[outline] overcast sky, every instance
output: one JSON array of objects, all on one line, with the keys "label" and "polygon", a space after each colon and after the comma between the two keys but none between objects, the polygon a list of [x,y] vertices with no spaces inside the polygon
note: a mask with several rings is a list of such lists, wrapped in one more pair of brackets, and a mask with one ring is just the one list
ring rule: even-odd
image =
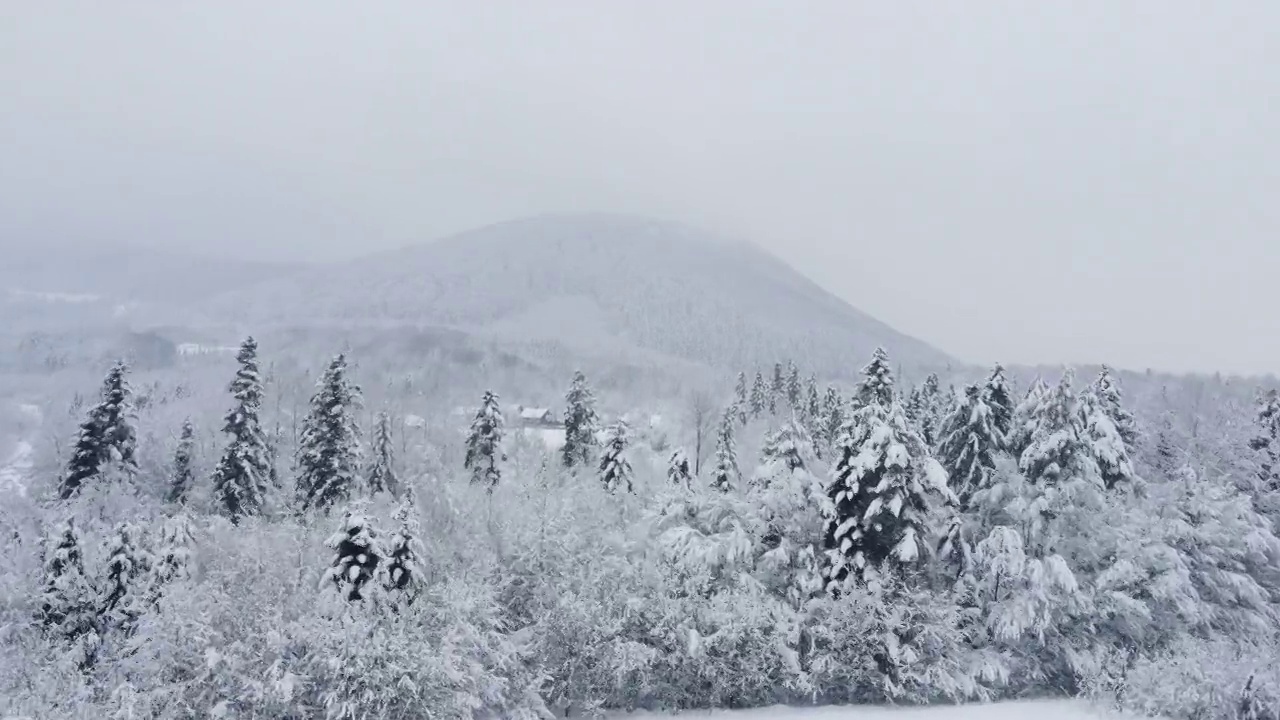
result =
[{"label": "overcast sky", "polygon": [[490,222],[549,212],[620,211],[678,220],[754,240],[863,310],[969,361],[1090,361],[1178,370],[1280,371],[1280,5],[1264,2],[815,2],[679,1],[350,2],[346,1],[74,2],[5,4],[0,23],[0,234],[29,242],[54,237],[120,240],[280,258],[332,259],[429,239]]}]

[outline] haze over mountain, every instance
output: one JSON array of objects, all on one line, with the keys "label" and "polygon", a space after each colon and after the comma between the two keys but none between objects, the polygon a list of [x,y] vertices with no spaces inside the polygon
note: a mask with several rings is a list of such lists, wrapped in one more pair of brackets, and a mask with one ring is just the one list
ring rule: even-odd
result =
[{"label": "haze over mountain", "polygon": [[231,319],[248,326],[276,324],[439,324],[511,337],[555,339],[569,343],[610,345],[620,352],[635,348],[733,369],[760,367],[803,354],[812,370],[834,376],[854,374],[876,346],[886,346],[906,367],[944,367],[950,360],[942,351],[897,331],[840,300],[772,256],[747,243],[713,236],[683,225],[613,214],[548,216],[493,225],[432,242],[335,264],[221,295],[204,308],[211,319]]}]

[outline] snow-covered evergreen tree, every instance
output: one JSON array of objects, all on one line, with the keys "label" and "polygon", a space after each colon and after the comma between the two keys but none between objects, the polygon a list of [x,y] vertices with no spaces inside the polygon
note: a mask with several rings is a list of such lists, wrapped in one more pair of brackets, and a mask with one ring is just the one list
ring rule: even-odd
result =
[{"label": "snow-covered evergreen tree", "polygon": [[195,449],[194,432],[194,427],[189,419],[183,422],[178,445],[175,451],[170,472],[170,483],[167,496],[169,502],[180,504],[185,504],[189,495],[194,482],[193,454]]},{"label": "snow-covered evergreen tree", "polygon": [[1042,378],[1037,377],[1028,389],[1023,399],[1016,407],[1012,415],[1010,432],[1006,435],[1005,448],[1017,459],[1029,444],[1036,431],[1036,424],[1040,417],[1040,407],[1052,390]]},{"label": "snow-covered evergreen tree", "polygon": [[326,545],[334,551],[334,558],[324,578],[326,582],[336,589],[344,600],[351,602],[362,601],[367,595],[366,586],[376,587],[376,583],[371,584],[377,574],[384,555],[377,541],[377,532],[359,509],[349,509],[343,517],[340,529],[327,540]]},{"label": "snow-covered evergreen tree", "polygon": [[412,603],[423,590],[426,584],[426,577],[423,565],[426,555],[420,539],[421,534],[415,495],[411,486],[407,486],[404,498],[393,517],[397,528],[387,542],[386,575],[386,585],[389,592],[401,592],[407,603]]},{"label": "snow-covered evergreen tree", "polygon": [[809,464],[808,458],[813,452],[812,440],[801,424],[794,418],[784,423],[777,431],[769,433],[766,437],[761,451],[762,465],[769,466],[775,463],[781,463],[781,468],[788,472],[804,468]]},{"label": "snow-covered evergreen tree", "polygon": [[359,431],[355,421],[361,400],[360,391],[348,378],[348,366],[344,355],[339,354],[332,361],[318,382],[316,391],[311,400],[310,412],[304,420],[297,455],[296,497],[300,511],[320,510],[325,511],[353,496],[361,481],[359,469]]},{"label": "snow-covered evergreen tree", "polygon": [[937,459],[947,473],[951,488],[957,497],[961,510],[967,508],[973,492],[988,487],[995,467],[995,457],[1000,451],[1002,440],[995,425],[993,409],[986,403],[986,393],[977,386],[971,385],[965,388],[964,400],[940,425]]},{"label": "snow-covered evergreen tree", "polygon": [[485,391],[481,405],[472,423],[466,443],[466,454],[463,466],[472,472],[471,483],[485,485],[491,493],[501,480],[500,463],[507,458],[502,449],[502,442],[505,422],[499,404],[499,397],[491,391]]},{"label": "snow-covered evergreen tree", "polygon": [[1250,441],[1250,449],[1255,453],[1257,469],[1258,484],[1259,490],[1280,492],[1280,393],[1275,389],[1270,389],[1261,394],[1258,399],[1255,420],[1258,430]]},{"label": "snow-covered evergreen tree", "polygon": [[[607,491],[612,492],[625,488],[626,492],[634,492],[632,482],[634,473],[626,454],[629,443],[629,430],[625,421],[619,419],[608,427],[599,465],[599,472],[601,483]],[[733,417],[731,407],[726,416],[731,422]]]},{"label": "snow-covered evergreen tree", "polygon": [[47,537],[44,542],[43,588],[37,618],[49,633],[65,642],[72,642],[97,631],[96,590],[84,567],[79,537],[71,519],[61,524],[56,534]]},{"label": "snow-covered evergreen tree", "polygon": [[992,369],[983,388],[984,401],[991,410],[992,423],[999,437],[1003,439],[1007,438],[1012,427],[1015,405],[1010,387],[1005,376],[1005,370],[1001,364],[997,363]]},{"label": "snow-covered evergreen tree", "polygon": [[1136,479],[1127,444],[1113,422],[1103,398],[1098,395],[1098,385],[1085,389],[1078,399],[1084,435],[1094,456],[1106,487],[1110,489],[1120,486],[1132,487]]},{"label": "snow-covered evergreen tree", "polygon": [[739,372],[735,386],[734,395],[734,405],[738,418],[739,424],[744,425],[747,423],[750,410],[750,399],[748,393],[747,378],[745,372]]},{"label": "snow-covered evergreen tree", "polygon": [[571,386],[566,395],[566,408],[564,418],[565,443],[562,449],[562,457],[565,467],[570,468],[589,465],[598,444],[596,435],[599,421],[596,411],[594,394],[588,384],[585,375],[580,371],[576,371]]},{"label": "snow-covered evergreen tree", "polygon": [[796,413],[801,413],[803,410],[803,388],[798,367],[792,361],[788,361],[788,368],[786,384],[786,395],[789,407]]},{"label": "snow-covered evergreen tree", "polygon": [[1091,387],[1092,393],[1101,411],[1111,422],[1123,442],[1127,453],[1132,454],[1137,446],[1139,433],[1134,417],[1124,406],[1121,392],[1112,375],[1110,367],[1104,365]]},{"label": "snow-covered evergreen tree", "polygon": [[726,410],[718,431],[716,451],[716,458],[711,477],[711,487],[724,492],[729,492],[737,486],[740,473],[736,455],[736,448],[732,421],[733,417],[730,410]]},{"label": "snow-covered evergreen tree", "polygon": [[229,436],[229,441],[215,469],[212,480],[214,501],[235,523],[242,516],[259,514],[272,476],[266,437],[261,425],[260,414],[264,393],[257,357],[258,344],[249,336],[241,345],[237,355],[239,367],[229,389],[235,404],[225,417],[223,432]]},{"label": "snow-covered evergreen tree", "polygon": [[761,372],[757,371],[754,382],[751,389],[750,400],[750,409],[752,417],[759,417],[764,411],[768,405],[768,390]]},{"label": "snow-covered evergreen tree", "polygon": [[822,412],[822,403],[817,384],[816,376],[811,375],[807,382],[806,396],[802,415],[809,428],[811,435],[816,433],[819,425]]},{"label": "snow-covered evergreen tree", "polygon": [[668,463],[667,475],[668,481],[674,485],[684,488],[690,488],[692,484],[692,471],[689,459],[683,448],[677,448],[672,454]]},{"label": "snow-covered evergreen tree", "polygon": [[871,361],[863,370],[863,380],[859,383],[856,394],[858,405],[862,407],[874,403],[879,403],[883,406],[887,407],[895,401],[894,382],[887,352],[882,348],[876,348]]},{"label": "snow-covered evergreen tree", "polygon": [[914,419],[922,437],[928,447],[933,448],[939,439],[938,432],[938,427],[945,415],[945,409],[946,401],[940,387],[940,380],[936,374],[932,373],[926,377],[914,399],[916,406],[914,410]]},{"label": "snow-covered evergreen tree", "polygon": [[118,469],[130,476],[137,472],[136,451],[136,435],[131,398],[132,393],[127,382],[127,365],[121,360],[110,369],[104,380],[99,401],[89,412],[86,418],[80,425],[77,439],[69,462],[60,484],[59,494],[62,499],[68,499],[79,493],[85,483],[98,476],[108,467]]},{"label": "snow-covered evergreen tree", "polygon": [[861,577],[887,566],[915,566],[931,555],[934,536],[939,533],[941,507],[953,499],[946,485],[946,475],[906,417],[893,392],[893,380],[886,353],[879,348],[865,370],[859,393],[864,403],[844,425],[827,492],[828,498],[826,540],[828,563],[826,574],[829,589],[835,590],[852,575]]},{"label": "snow-covered evergreen tree", "polygon": [[371,461],[365,478],[370,494],[385,492],[400,494],[400,483],[395,470],[394,447],[389,414],[384,411],[378,414],[374,428]]},{"label": "snow-covered evergreen tree", "polygon": [[823,400],[822,413],[822,419],[820,427],[821,439],[821,445],[826,447],[825,452],[833,451],[840,439],[840,432],[846,420],[846,414],[844,402],[835,386],[828,386]]},{"label": "snow-covered evergreen tree", "polygon": [[768,391],[768,407],[770,414],[776,415],[778,407],[778,402],[785,402],[786,384],[783,365],[780,361],[774,364],[772,379]]},{"label": "snow-covered evergreen tree", "polygon": [[791,607],[798,608],[822,588],[820,560],[823,535],[823,516],[824,498],[822,484],[811,470],[814,453],[812,439],[801,424],[792,419],[768,437],[762,452],[762,463],[753,475],[748,490],[748,500],[757,510],[759,527],[756,531],[761,553],[756,565],[765,582],[785,597]]},{"label": "snow-covered evergreen tree", "polygon": [[151,565],[149,556],[140,543],[142,539],[140,530],[130,522],[120,523],[105,544],[106,570],[98,606],[99,626],[104,634],[117,631],[127,634],[131,632],[138,618],[145,610],[147,602],[148,581]]},{"label": "snow-covered evergreen tree", "polygon": [[155,546],[155,555],[152,563],[149,582],[148,605],[154,605],[169,583],[191,579],[192,560],[196,542],[192,519],[183,509],[161,523]]}]

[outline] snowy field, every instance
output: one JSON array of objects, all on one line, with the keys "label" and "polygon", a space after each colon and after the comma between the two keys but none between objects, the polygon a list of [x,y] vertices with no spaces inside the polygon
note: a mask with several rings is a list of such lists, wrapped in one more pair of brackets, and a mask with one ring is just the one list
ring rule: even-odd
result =
[{"label": "snowy field", "polygon": [[916,707],[820,707],[802,708],[778,706],[748,710],[717,710],[682,713],[677,716],[640,712],[613,716],[617,719],[644,720],[672,717],[687,718],[715,718],[719,720],[1053,720],[1094,720],[1130,717],[1079,701],[1050,700],[952,706]]}]

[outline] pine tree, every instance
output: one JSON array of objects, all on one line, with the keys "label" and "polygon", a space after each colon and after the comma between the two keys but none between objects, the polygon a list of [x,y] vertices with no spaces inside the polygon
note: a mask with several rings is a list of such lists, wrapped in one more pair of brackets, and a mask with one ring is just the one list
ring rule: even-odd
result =
[{"label": "pine tree", "polygon": [[685,488],[690,488],[692,484],[692,471],[689,459],[683,448],[679,448],[674,451],[669,460],[667,474],[668,481],[674,485]]},{"label": "pine tree", "polygon": [[840,438],[840,431],[846,419],[844,403],[837,388],[828,385],[823,401],[821,431],[822,444],[829,450],[834,450]]},{"label": "pine tree", "polygon": [[803,407],[802,403],[803,397],[803,389],[798,368],[792,361],[788,361],[788,371],[786,383],[786,394],[789,406],[793,412],[799,413],[803,412]]},{"label": "pine tree", "polygon": [[499,404],[499,397],[491,391],[486,391],[480,408],[472,424],[466,443],[466,454],[463,467],[472,471],[472,484],[484,484],[491,493],[501,480],[500,462],[505,461],[506,457],[501,448],[504,425],[504,420]]},{"label": "pine tree", "polygon": [[1138,434],[1136,422],[1132,414],[1124,408],[1122,395],[1112,376],[1110,368],[1104,364],[1091,389],[1100,409],[1112,423],[1123,442],[1126,452],[1132,454],[1137,446]]},{"label": "pine tree", "polygon": [[317,390],[311,400],[311,409],[303,424],[297,458],[297,500],[301,511],[317,510],[326,511],[335,505],[350,498],[360,482],[358,441],[359,433],[356,423],[356,412],[360,403],[360,390],[348,380],[346,358],[341,354],[335,357],[317,384]]},{"label": "pine tree", "polygon": [[883,348],[876,348],[871,361],[863,370],[864,379],[859,383],[856,395],[860,408],[875,403],[887,407],[894,403],[895,396],[894,387],[895,383],[892,374],[887,353]]},{"label": "pine tree", "polygon": [[750,397],[750,409],[752,418],[758,418],[764,411],[768,405],[768,391],[762,374],[757,371],[752,387]]},{"label": "pine tree", "polygon": [[919,390],[916,400],[915,419],[922,438],[928,447],[934,447],[938,440],[938,427],[944,415],[945,399],[941,391],[939,377],[931,372],[925,379]]},{"label": "pine tree", "polygon": [[966,388],[963,402],[943,421],[939,431],[940,438],[937,459],[947,473],[951,487],[957,497],[961,510],[967,509],[973,492],[989,487],[995,467],[995,458],[1001,447],[1001,439],[996,428],[993,409],[987,404],[985,390],[971,384]]},{"label": "pine tree", "polygon": [[185,505],[194,482],[193,456],[194,452],[194,427],[188,418],[183,423],[178,445],[175,451],[170,476],[170,484],[167,498],[169,502]]},{"label": "pine tree", "polygon": [[826,533],[828,589],[835,591],[852,575],[860,578],[889,566],[915,566],[931,554],[931,540],[938,530],[940,506],[952,500],[944,473],[917,432],[910,425],[900,404],[894,398],[892,377],[884,350],[877,349],[858,392],[865,402],[844,425],[827,493],[829,501]]},{"label": "pine tree", "polygon": [[[623,487],[629,492],[634,492],[632,484],[633,472],[632,467],[626,457],[628,445],[628,428],[624,420],[619,420],[607,428],[605,443],[599,465],[599,471],[601,482],[607,491],[614,492]],[[727,416],[731,421],[733,416],[730,412]]]},{"label": "pine tree", "polygon": [[732,413],[727,409],[719,429],[716,452],[716,461],[712,472],[711,483],[712,487],[723,492],[729,492],[737,486],[740,473],[737,461],[732,419]]},{"label": "pine tree", "polygon": [[106,575],[99,602],[99,625],[105,632],[119,631],[129,634],[146,606],[147,580],[150,570],[150,562],[145,550],[140,546],[141,532],[127,521],[118,525],[115,531],[105,544]]},{"label": "pine tree", "polygon": [[582,371],[576,371],[571,386],[566,395],[566,408],[564,420],[565,443],[562,449],[563,466],[570,468],[589,465],[598,443],[596,435],[598,424],[594,395]]},{"label": "pine tree", "polygon": [[738,375],[734,393],[734,405],[738,418],[739,423],[743,425],[747,424],[750,401],[748,395],[747,381],[745,372],[740,372]]},{"label": "pine tree", "polygon": [[1131,488],[1136,479],[1127,446],[1107,411],[1105,402],[1098,394],[1098,386],[1094,385],[1081,393],[1078,404],[1084,437],[1099,469],[1106,488],[1111,489],[1124,485]]},{"label": "pine tree", "polygon": [[152,565],[148,596],[149,600],[148,605],[154,606],[167,585],[176,581],[188,580],[191,576],[191,560],[196,540],[190,516],[183,510],[167,519],[161,526],[156,543],[156,554]]},{"label": "pine tree", "polygon": [[379,413],[376,420],[373,437],[372,458],[366,477],[369,492],[373,494],[388,492],[394,495],[399,494],[400,483],[394,469],[395,459],[390,417],[385,411]]},{"label": "pine tree", "polygon": [[770,414],[776,415],[778,402],[784,398],[786,392],[784,371],[782,363],[778,362],[774,366],[772,380],[769,389],[767,398],[768,402],[768,407]]},{"label": "pine tree", "polygon": [[130,476],[136,473],[136,433],[133,426],[132,394],[126,379],[128,368],[121,360],[111,368],[104,380],[100,395],[100,402],[90,409],[87,417],[80,425],[77,440],[68,466],[60,484],[59,494],[61,499],[68,499],[78,494],[86,482],[100,475],[106,466],[120,469]]},{"label": "pine tree", "polygon": [[97,632],[96,591],[84,568],[78,535],[71,520],[67,520],[56,535],[45,538],[44,583],[37,619],[48,632],[66,641],[73,642],[86,635]]},{"label": "pine tree", "polygon": [[377,533],[359,510],[351,509],[344,514],[340,530],[330,537],[325,544],[336,553],[324,580],[331,584],[345,601],[356,602],[365,599],[365,588],[376,576],[383,554],[377,543]]},{"label": "pine tree", "polygon": [[783,424],[778,430],[767,435],[761,451],[762,464],[766,466],[777,464],[787,473],[807,468],[808,462],[807,457],[812,451],[812,441],[808,433],[796,420],[792,419]]},{"label": "pine tree", "polygon": [[1257,404],[1258,408],[1254,419],[1259,431],[1249,443],[1250,448],[1255,454],[1257,467],[1258,487],[1261,492],[1280,492],[1280,393],[1275,389],[1270,389],[1260,395]]},{"label": "pine tree", "polygon": [[397,524],[397,531],[389,538],[386,568],[386,586],[388,591],[403,593],[407,603],[412,603],[422,591],[426,584],[426,576],[422,564],[426,556],[420,538],[421,531],[417,517],[416,498],[411,486],[407,486],[404,498],[396,512],[394,519]]},{"label": "pine tree", "polygon": [[821,397],[818,390],[816,377],[812,375],[808,378],[805,408],[803,416],[808,425],[811,434],[815,434],[820,422],[822,411]]},{"label": "pine tree", "polygon": [[1069,483],[1098,490],[1105,488],[1085,424],[1086,413],[1080,409],[1080,401],[1073,391],[1074,371],[1067,370],[1056,387],[1048,391],[1037,405],[1027,424],[1033,429],[1028,445],[1019,458],[1019,468],[1031,484],[1041,487],[1059,487]]},{"label": "pine tree", "polygon": [[242,343],[237,356],[239,367],[229,389],[235,403],[225,418],[223,431],[230,439],[214,471],[212,483],[215,503],[236,523],[242,516],[258,514],[261,510],[272,474],[266,437],[262,429],[259,414],[263,403],[264,392],[257,360],[258,344],[250,336]]},{"label": "pine tree", "polygon": [[1016,458],[1020,457],[1030,443],[1033,436],[1036,432],[1040,414],[1040,408],[1052,391],[1042,378],[1037,377],[1028,389],[1023,399],[1017,406],[1012,415],[1010,431],[1006,436],[1005,448]]},{"label": "pine tree", "polygon": [[983,389],[985,403],[990,407],[992,415],[992,423],[999,437],[1006,440],[1011,431],[1014,411],[1014,404],[1003,366],[998,363],[993,367]]}]

